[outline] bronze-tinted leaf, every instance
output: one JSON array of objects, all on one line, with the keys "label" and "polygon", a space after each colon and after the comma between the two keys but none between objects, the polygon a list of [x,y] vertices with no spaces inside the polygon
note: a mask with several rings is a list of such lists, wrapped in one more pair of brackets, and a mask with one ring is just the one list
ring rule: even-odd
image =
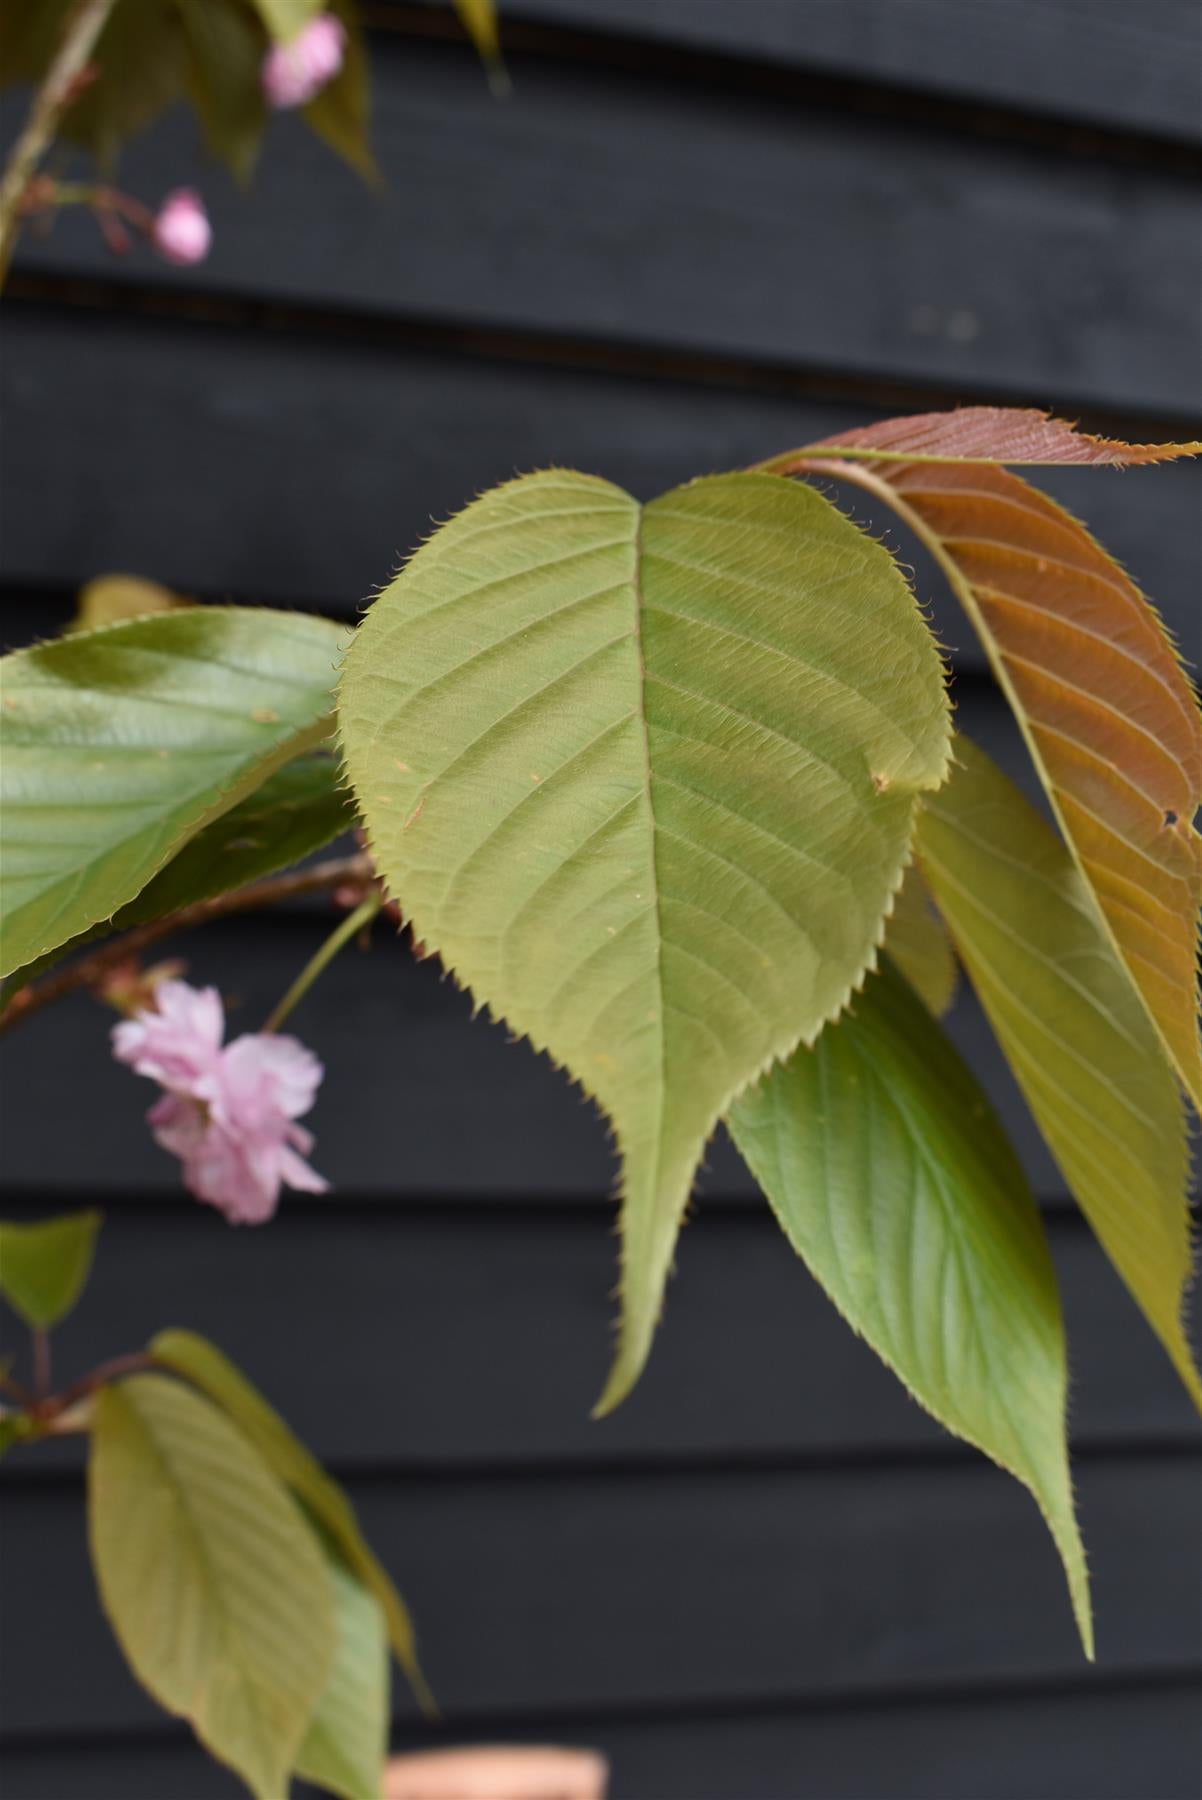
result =
[{"label": "bronze-tinted leaf", "polygon": [[[1130,444],[1089,434],[1038,409],[976,406],[893,418],[830,438],[795,456],[845,454],[855,457],[985,461],[997,464],[1075,464],[1123,466],[1164,462],[1202,453],[1202,441],[1171,444]],[[780,459],[774,459],[770,467],[781,473]]]},{"label": "bronze-tinted leaf", "polygon": [[[887,461],[876,467],[836,460],[819,465],[885,499],[937,557],[980,637],[1021,727],[1068,843],[1102,907],[1109,930],[1186,1088],[1202,1108],[1202,1066],[1195,1011],[1198,906],[1202,896],[1202,842],[1192,823],[1202,801],[1202,723],[1189,679],[1157,613],[1118,564],[1074,517],[1012,472],[974,461]],[[951,414],[942,439],[931,414],[830,441],[841,449],[887,437],[895,451],[952,442],[954,422],[967,414]],[[991,439],[995,453],[1017,454],[1021,423]],[[1060,461],[1090,459],[1071,455],[1073,442],[1099,444],[1045,420],[1048,431],[1070,440]],[[1155,447],[1102,446],[1131,460],[1152,460]],[[981,429],[960,441],[983,446]],[[1198,446],[1165,446],[1161,449],[1180,455]]]}]

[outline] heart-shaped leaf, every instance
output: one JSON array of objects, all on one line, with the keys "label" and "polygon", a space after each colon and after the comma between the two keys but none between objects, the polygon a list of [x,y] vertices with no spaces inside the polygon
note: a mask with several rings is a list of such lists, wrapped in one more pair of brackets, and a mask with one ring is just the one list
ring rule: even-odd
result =
[{"label": "heart-shaped leaf", "polygon": [[793,1245],[839,1310],[935,1418],[1020,1479],[1034,1494],[1060,1551],[1083,1644],[1093,1654],[1086,1564],[1073,1510],[1065,1433],[1066,1360],[1059,1297],[1044,1230],[1018,1161],[977,1082],[921,1002],[886,959],[842,1017],[737,1101],[728,1118],[732,1134]]},{"label": "heart-shaped leaf", "polygon": [[388,1737],[389,1715],[388,1645],[383,1614],[375,1597],[334,1558],[329,1565],[335,1603],[336,1643],[333,1665],[293,1768],[298,1776],[348,1800],[380,1800]]},{"label": "heart-shaped leaf", "polygon": [[[1102,907],[1105,922],[1187,1090],[1202,1110],[1202,1052],[1195,1015],[1199,904],[1202,898],[1202,841],[1192,823],[1202,801],[1202,724],[1191,685],[1157,614],[1121,568],[1070,514],[1006,469],[970,462],[884,461],[876,469],[823,464],[888,501],[938,559],[980,637],[1023,732],[1066,839]],[[1200,445],[1131,446],[1087,437],[1058,422],[996,409],[974,409],[968,414],[926,415],[848,434],[819,447],[824,452],[932,453],[934,445],[1015,459],[1043,443],[1042,461],[1146,462],[1197,452]]]},{"label": "heart-shaped leaf", "polygon": [[1182,1295],[1189,1279],[1188,1158],[1182,1106],[1174,1076],[1127,972],[1111,943],[1096,902],[1058,836],[980,750],[958,736],[956,769],[945,789],[922,804],[917,835],[920,863],[991,1024],[1060,1168],[1111,1259],[1167,1350],[1193,1399],[1202,1408],[1202,1388],[1181,1324]]},{"label": "heart-shaped leaf", "polygon": [[211,1402],[169,1377],[147,1373],[103,1389],[96,1400],[89,1471],[89,1537],[103,1606],[134,1673],[166,1710],[189,1719],[207,1750],[237,1771],[260,1800],[280,1800],[335,1658],[334,1591],[322,1549],[294,1502],[255,1449]]},{"label": "heart-shaped leaf", "polygon": [[131,901],[192,835],[233,806],[278,767],[326,736],[342,630],[324,619],[249,608],[183,608],[58,640],[3,658],[0,721],[0,894],[5,922],[0,973],[7,974],[73,938]]},{"label": "heart-shaped leaf", "polygon": [[607,481],[552,470],[489,492],[437,532],[372,606],[349,651],[338,702],[346,765],[381,870],[419,936],[475,996],[570,1071],[610,1116],[623,1158],[622,1334],[602,1410],[616,1403],[637,1378],[649,1348],[683,1208],[707,1137],[739,1089],[837,1015],[870,966],[907,858],[916,795],[943,779],[948,748],[947,698],[935,645],[893,560],[815,492],[773,476],[743,473],[699,480],[643,506]]}]

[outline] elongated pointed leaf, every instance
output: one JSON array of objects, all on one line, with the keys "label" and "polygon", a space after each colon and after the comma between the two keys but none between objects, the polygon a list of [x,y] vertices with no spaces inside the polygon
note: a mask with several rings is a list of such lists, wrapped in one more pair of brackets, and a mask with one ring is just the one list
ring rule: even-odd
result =
[{"label": "elongated pointed leaf", "polygon": [[487,493],[437,533],[374,604],[349,650],[338,703],[346,765],[380,868],[419,935],[477,998],[570,1071],[610,1115],[623,1159],[622,1332],[603,1408],[616,1403],[635,1381],[648,1352],[682,1212],[705,1141],[739,1089],[839,1012],[871,963],[908,853],[915,795],[943,779],[949,735],[942,674],[934,644],[892,559],[814,492],[769,475],[728,475],[694,482],[644,506],[601,479],[554,470]]},{"label": "elongated pointed leaf", "polygon": [[792,1244],[840,1311],[935,1418],[1019,1478],[1035,1495],[1062,1557],[1083,1645],[1092,1656],[1092,1630],[1085,1558],[1073,1511],[1065,1432],[1066,1360],[1059,1297],[1045,1234],[1023,1172],[979,1085],[916,995],[887,960],[842,1017],[737,1101],[728,1118],[732,1134]]},{"label": "elongated pointed leaf", "polygon": [[1128,466],[1154,464],[1202,454],[1202,442],[1131,444],[1090,434],[1037,409],[978,406],[895,418],[837,435],[807,449],[771,461],[776,468],[794,458],[840,455],[871,460],[966,460],[1002,465],[1061,465],[1070,464]]},{"label": "elongated pointed leaf", "polygon": [[276,1475],[285,1482],[326,1534],[346,1564],[376,1598],[382,1608],[394,1654],[420,1701],[430,1707],[430,1696],[418,1663],[411,1618],[392,1582],[363,1537],[347,1494],[322,1468],[274,1410],[221,1351],[198,1334],[181,1330],[160,1332],[148,1348],[156,1361],[193,1383],[221,1407],[254,1444]]},{"label": "elongated pointed leaf", "polygon": [[336,1645],[333,1665],[294,1765],[296,1775],[348,1800],[380,1800],[389,1726],[389,1682],[388,1645],[384,1618],[376,1598],[335,1559],[329,1565],[335,1600]]},{"label": "elongated pointed leaf", "polygon": [[233,806],[278,767],[327,734],[333,679],[343,632],[324,619],[250,609],[184,608],[17,652],[0,662],[0,900],[3,906],[2,974],[17,969],[106,919],[135,897],[192,835]]},{"label": "elongated pointed leaf", "polygon": [[1187,1202],[1188,1158],[1181,1100],[1170,1067],[1087,886],[1055,833],[979,749],[957,737],[957,768],[946,788],[923,805],[917,833],[921,865],[991,1024],[1066,1180],[1113,1263],[1163,1343],[1194,1401],[1202,1408],[1202,1389],[1181,1324],[1182,1297],[1191,1272]]},{"label": "elongated pointed leaf", "polygon": [[240,1773],[259,1800],[279,1800],[334,1662],[335,1632],[332,1584],[320,1545],[294,1502],[258,1453],[216,1406],[176,1380],[149,1373],[103,1389],[96,1402],[89,1470],[89,1536],[102,1602],[131,1668],[161,1706],[190,1720],[207,1750]]},{"label": "elongated pointed leaf", "polygon": [[912,863],[899,890],[886,928],[885,949],[932,1014],[940,1018],[952,1005],[958,982],[958,968],[953,947],[945,925],[934,908],[920,870]]},{"label": "elongated pointed leaf", "polygon": [[43,1330],[56,1324],[72,1310],[86,1284],[94,1257],[96,1237],[104,1216],[96,1210],[86,1210],[39,1222],[0,1221],[0,1293],[29,1326]]},{"label": "elongated pointed leaf", "polygon": [[[1192,822],[1202,800],[1202,722],[1189,680],[1157,614],[1122,570],[1073,517],[1018,477],[1000,468],[951,463],[887,463],[874,473],[858,470],[856,478],[890,501],[936,555],[980,636],[1021,728],[1070,847],[1102,907],[1107,925],[1187,1090],[1202,1110],[1202,1054],[1196,1016],[1198,920],[1202,891],[1202,842]],[[921,446],[939,434],[919,420],[891,422],[887,437],[896,452],[904,447],[907,424]],[[1147,461],[1153,447],[1103,445]],[[1013,448],[1002,414],[995,448]],[[873,429],[834,441],[839,449],[873,435]],[[1070,441],[1061,460],[1069,460],[1078,436],[1061,426]],[[1161,447],[1176,454],[1198,449],[1191,445]],[[960,415],[945,415],[947,436]]]}]

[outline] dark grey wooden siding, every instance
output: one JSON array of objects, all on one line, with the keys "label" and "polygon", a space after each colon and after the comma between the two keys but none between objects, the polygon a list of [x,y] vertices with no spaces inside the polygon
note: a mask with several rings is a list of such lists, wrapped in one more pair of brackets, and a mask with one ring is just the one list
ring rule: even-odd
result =
[{"label": "dark grey wooden siding", "polygon": [[[1198,1434],[1168,1368],[1070,1204],[970,1003],[953,1025],[1015,1133],[1045,1208],[1069,1318],[1078,1485],[1097,1588],[1099,1663],[1080,1662],[1051,1546],[1026,1495],[931,1425],[840,1323],[785,1246],[728,1145],[713,1148],[648,1377],[614,1419],[588,1423],[609,1346],[613,1170],[596,1116],[545,1064],[469,1013],[454,988],[390,943],[342,962],[296,1020],[330,1068],[314,1121],[331,1198],[290,1200],[270,1231],[236,1233],[182,1198],[140,1123],[147,1091],[106,1059],[107,1017],[83,1001],[34,1021],[2,1048],[9,1205],[32,1213],[95,1199],[109,1210],[94,1295],[61,1335],[62,1366],[78,1369],[172,1321],[207,1331],[240,1360],[354,1491],[368,1529],[415,1606],[444,1724],[426,1728],[398,1693],[396,1742],[548,1737],[604,1747],[620,1800],[1187,1800],[1200,1780]],[[204,185],[218,231],[212,261],[191,272],[110,260],[78,217],[24,247],[4,311],[0,604],[8,645],[58,629],[88,575],[128,568],[204,596],[318,607],[347,616],[435,520],[494,479],[555,460],[606,473],[642,494],[886,412],[983,398],[1047,403],[1140,438],[1198,429],[1202,59],[1194,0],[514,0],[508,9],[514,96],[497,104],[439,6],[376,6],[377,141],[388,191],[372,195],[283,120],[250,199],[199,162],[190,125],[170,120],[128,155],[127,184],[151,197],[187,179]],[[59,1445],[6,1469],[0,1575],[7,1787],[11,1800],[201,1800],[233,1789],[138,1692],[108,1639],[86,1571],[77,1451]],[[1198,469],[1050,477],[1147,586],[1195,656],[1202,556]],[[238,1026],[254,1026],[329,924],[314,905],[213,928],[187,945],[193,973],[229,990]],[[954,653],[962,720],[1028,782],[1021,753],[962,620],[936,596],[936,625]],[[925,597],[931,571],[891,524],[862,514],[915,564]]]}]

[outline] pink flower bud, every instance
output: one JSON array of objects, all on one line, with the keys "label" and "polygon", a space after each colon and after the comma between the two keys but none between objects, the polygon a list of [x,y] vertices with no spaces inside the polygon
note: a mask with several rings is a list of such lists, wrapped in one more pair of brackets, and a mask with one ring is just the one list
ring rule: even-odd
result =
[{"label": "pink flower bud", "polygon": [[200,193],[190,188],[179,188],[168,194],[154,222],[153,241],[157,250],[166,260],[179,265],[195,264],[204,259],[211,245],[212,231]]},{"label": "pink flower bud", "polygon": [[273,45],[264,59],[261,72],[262,87],[267,102],[274,110],[305,106],[339,72],[344,58],[346,31],[341,21],[332,13],[325,13],[310,21],[290,42]]}]

